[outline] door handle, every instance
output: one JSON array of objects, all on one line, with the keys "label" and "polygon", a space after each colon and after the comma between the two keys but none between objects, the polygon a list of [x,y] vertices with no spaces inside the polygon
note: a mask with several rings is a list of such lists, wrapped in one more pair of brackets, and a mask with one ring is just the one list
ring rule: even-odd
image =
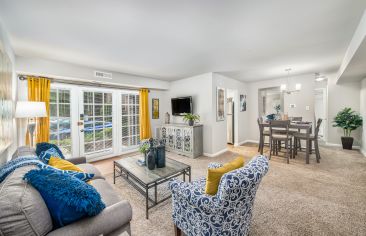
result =
[{"label": "door handle", "polygon": [[80,132],[84,132],[84,129],[81,129]]},{"label": "door handle", "polygon": [[81,121],[77,122],[78,127],[79,126],[82,126],[84,123]]}]

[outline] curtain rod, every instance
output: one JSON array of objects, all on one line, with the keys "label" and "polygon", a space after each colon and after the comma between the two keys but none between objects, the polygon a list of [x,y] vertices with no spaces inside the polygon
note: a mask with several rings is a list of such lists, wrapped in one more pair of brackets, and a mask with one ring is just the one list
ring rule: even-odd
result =
[{"label": "curtain rod", "polygon": [[[86,81],[80,81],[63,79],[51,78],[43,76],[35,76],[31,75],[32,77],[41,78],[46,78],[50,80],[52,84],[53,83],[61,83],[66,84],[79,85],[91,87],[114,88],[112,89],[131,90],[137,91],[142,88],[136,88],[125,86],[113,84],[109,84],[97,81],[90,82]],[[20,75],[22,74],[18,75],[18,79],[22,81],[26,80],[28,75]],[[148,92],[150,92],[150,89],[148,89]]]}]

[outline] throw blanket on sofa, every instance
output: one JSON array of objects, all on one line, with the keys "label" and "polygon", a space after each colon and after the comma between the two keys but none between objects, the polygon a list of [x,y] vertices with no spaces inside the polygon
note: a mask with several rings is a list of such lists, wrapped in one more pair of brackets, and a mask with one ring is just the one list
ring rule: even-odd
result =
[{"label": "throw blanket on sofa", "polygon": [[53,169],[65,174],[75,177],[85,182],[89,181],[90,180],[94,177],[94,174],[74,171],[68,170],[61,170],[46,164],[41,161],[38,157],[34,155],[35,156],[27,156],[19,157],[6,163],[5,165],[0,168],[0,183],[10,174],[16,169],[24,166],[33,165],[37,166],[40,169]]},{"label": "throw blanket on sofa", "polygon": [[20,167],[31,165],[35,165],[40,168],[44,165],[46,165],[44,163],[40,161],[38,157],[34,155],[35,156],[25,156],[17,158],[8,162],[3,166],[0,169],[0,183],[10,174],[16,169]]}]

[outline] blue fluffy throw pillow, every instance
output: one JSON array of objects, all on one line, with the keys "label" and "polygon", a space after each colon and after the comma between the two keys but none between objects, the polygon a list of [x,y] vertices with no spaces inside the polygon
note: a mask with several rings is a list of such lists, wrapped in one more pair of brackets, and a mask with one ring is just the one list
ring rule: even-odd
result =
[{"label": "blue fluffy throw pillow", "polygon": [[84,217],[97,215],[105,208],[105,204],[102,202],[101,197],[94,187],[74,177],[52,169],[41,169],[37,170],[32,170],[25,174],[24,179],[26,180],[39,191],[47,206],[53,220],[54,227],[57,228],[70,224]]}]

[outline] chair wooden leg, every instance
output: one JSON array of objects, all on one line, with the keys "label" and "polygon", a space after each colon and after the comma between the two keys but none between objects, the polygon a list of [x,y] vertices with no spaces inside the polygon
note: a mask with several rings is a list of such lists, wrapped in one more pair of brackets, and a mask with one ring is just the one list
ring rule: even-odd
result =
[{"label": "chair wooden leg", "polygon": [[271,138],[270,139],[269,143],[270,147],[270,152],[269,159],[271,159],[273,146],[272,142],[273,142]]},{"label": "chair wooden leg", "polygon": [[258,148],[258,152],[260,152],[261,148],[262,139],[262,135],[260,135],[259,143]]},{"label": "chair wooden leg", "polygon": [[309,146],[309,151],[311,155],[312,153],[312,141],[310,139]]},{"label": "chair wooden leg", "polygon": [[289,153],[288,140],[285,141],[286,156],[287,160],[287,164],[289,164]]},{"label": "chair wooden leg", "polygon": [[294,159],[297,153],[297,140],[298,139],[294,138],[294,144],[293,153],[293,157]]},{"label": "chair wooden leg", "polygon": [[317,163],[320,163],[320,155],[318,143],[318,140],[314,140],[315,151]]},{"label": "chair wooden leg", "polygon": [[302,150],[301,143],[301,139],[298,139],[299,149],[301,152]]},{"label": "chair wooden leg", "polygon": [[174,228],[175,236],[182,236],[181,229],[179,229],[174,223]]},{"label": "chair wooden leg", "polygon": [[292,139],[290,139],[290,159],[293,159],[293,146]]}]

